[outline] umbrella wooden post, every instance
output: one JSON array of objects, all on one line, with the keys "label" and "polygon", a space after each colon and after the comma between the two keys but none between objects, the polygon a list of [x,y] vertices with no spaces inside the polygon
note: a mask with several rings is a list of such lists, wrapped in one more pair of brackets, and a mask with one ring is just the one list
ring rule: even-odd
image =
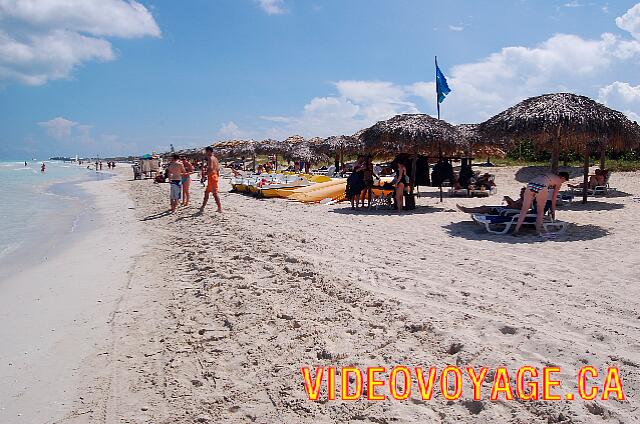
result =
[{"label": "umbrella wooden post", "polygon": [[560,139],[555,139],[553,142],[552,152],[551,163],[551,172],[555,174],[557,174],[559,166],[560,147],[559,140]]},{"label": "umbrella wooden post", "polygon": [[256,170],[256,155],[253,155],[253,167],[255,173]]},{"label": "umbrella wooden post", "polygon": [[[440,203],[444,202],[443,201],[443,197],[442,182],[440,179],[439,186],[439,193]],[[439,162],[441,162],[443,158],[443,154],[441,145],[439,142]]]},{"label": "umbrella wooden post", "polygon": [[412,158],[412,170],[410,178],[410,194],[413,194],[414,190],[416,176],[417,160],[417,156],[415,153]]},{"label": "umbrella wooden post", "polygon": [[604,141],[602,141],[600,147],[600,169],[603,170],[605,169],[606,155],[606,146]]},{"label": "umbrella wooden post", "polygon": [[585,143],[584,157],[583,174],[583,196],[582,203],[585,204],[587,203],[588,186],[589,172],[589,143]]}]

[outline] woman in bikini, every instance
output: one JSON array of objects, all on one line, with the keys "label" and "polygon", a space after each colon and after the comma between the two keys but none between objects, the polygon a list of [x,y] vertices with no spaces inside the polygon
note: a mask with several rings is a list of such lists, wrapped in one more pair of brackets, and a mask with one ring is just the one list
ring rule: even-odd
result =
[{"label": "woman in bikini", "polygon": [[182,184],[182,196],[183,200],[182,202],[182,206],[188,206],[190,199],[190,174],[194,172],[194,167],[184,155],[182,158],[181,156],[181,161],[186,171],[186,175],[183,176],[181,180]]},{"label": "woman in bikini", "polygon": [[551,200],[551,206],[550,213],[552,218],[555,219],[555,215],[557,196],[562,184],[569,180],[569,174],[566,172],[561,172],[557,175],[551,173],[538,176],[529,182],[525,191],[521,209],[514,234],[518,233],[535,199],[537,205],[536,218],[536,229],[538,234],[542,234],[542,226],[545,209],[550,188],[554,190]]},{"label": "woman in bikini", "polygon": [[403,202],[405,189],[409,183],[409,179],[405,165],[401,163],[398,163],[397,168],[397,172],[395,184],[395,191],[396,205],[398,213],[401,213],[404,209]]}]

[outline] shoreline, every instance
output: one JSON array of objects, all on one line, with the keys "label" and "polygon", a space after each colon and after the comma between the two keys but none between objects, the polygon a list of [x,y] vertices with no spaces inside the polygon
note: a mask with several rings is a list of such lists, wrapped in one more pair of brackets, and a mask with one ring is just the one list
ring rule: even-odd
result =
[{"label": "shoreline", "polygon": [[[88,197],[83,203],[86,209],[75,218],[73,231],[68,231],[56,240],[55,253],[44,256],[42,261],[10,276],[3,281],[0,309],[4,324],[0,330],[0,336],[3,340],[0,355],[4,360],[0,365],[0,421],[9,423],[56,422],[70,412],[85,372],[81,364],[105,345],[110,337],[109,322],[118,299],[127,283],[127,273],[132,264],[131,256],[139,253],[142,241],[137,239],[136,220],[131,218],[129,198],[117,188],[119,180],[115,177],[100,181],[76,181],[64,184],[77,185]],[[114,204],[120,210],[113,212]]]},{"label": "shoreline", "polygon": [[35,192],[51,202],[44,205],[53,209],[48,215],[35,215],[38,221],[25,228],[26,238],[7,246],[0,254],[0,289],[4,279],[26,268],[27,269],[60,254],[59,244],[70,242],[68,237],[73,237],[73,233],[86,215],[90,216],[93,198],[81,184],[88,182],[100,181],[111,178],[114,174],[101,173],[95,176],[89,173],[84,175],[78,175],[69,181],[59,180],[51,181],[36,187]]}]

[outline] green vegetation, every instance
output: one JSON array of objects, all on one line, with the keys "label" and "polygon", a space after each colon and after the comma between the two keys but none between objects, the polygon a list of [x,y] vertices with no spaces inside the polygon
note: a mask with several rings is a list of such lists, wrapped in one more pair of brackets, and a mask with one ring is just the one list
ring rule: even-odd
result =
[{"label": "green vegetation", "polygon": [[[551,157],[550,153],[536,150],[533,144],[530,140],[522,140],[517,147],[508,152],[506,157],[502,159],[490,159],[495,164],[501,166],[542,166],[549,165]],[[640,150],[634,150],[618,153],[611,151],[607,151],[606,156],[606,168],[613,171],[635,171],[640,170]],[[562,153],[560,159],[560,165],[565,166],[579,167],[583,166],[583,158],[581,153],[570,150]],[[592,165],[598,165],[600,160],[600,154],[594,147],[593,152],[590,156],[590,161]]]}]

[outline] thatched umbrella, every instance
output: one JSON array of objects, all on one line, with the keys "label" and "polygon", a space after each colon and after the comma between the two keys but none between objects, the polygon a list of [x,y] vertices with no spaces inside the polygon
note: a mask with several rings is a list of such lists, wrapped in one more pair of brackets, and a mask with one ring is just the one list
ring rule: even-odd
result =
[{"label": "thatched umbrella", "polygon": [[360,138],[363,142],[366,150],[372,153],[388,154],[406,153],[425,154],[429,155],[458,154],[464,150],[464,143],[460,140],[460,136],[455,127],[448,123],[425,114],[402,114],[385,121],[381,121],[362,131]]},{"label": "thatched umbrella", "polygon": [[316,164],[319,162],[328,160],[328,156],[322,153],[319,148],[322,144],[324,140],[318,137],[314,138],[293,144],[287,154],[288,158],[295,161],[304,161],[305,165],[310,164]]},{"label": "thatched umbrella", "polygon": [[283,142],[273,139],[266,139],[256,143],[256,154],[273,155],[275,159],[274,161],[275,168],[277,171],[278,161],[278,155],[284,155],[287,150],[286,146]]},{"label": "thatched umbrella", "polygon": [[362,130],[353,135],[349,135],[331,136],[325,139],[321,149],[321,152],[329,156],[335,156],[335,166],[337,170],[343,162],[343,154],[354,154],[362,152],[364,147],[359,137]]},{"label": "thatched umbrella", "polygon": [[517,139],[528,138],[533,140],[537,149],[552,151],[551,171],[556,173],[561,149],[572,149],[584,152],[584,180],[583,203],[586,203],[588,179],[589,155],[589,143],[595,141],[600,141],[601,152],[608,147],[618,151],[629,149],[637,145],[640,138],[640,130],[637,124],[632,122],[622,113],[609,108],[587,97],[568,93],[556,93],[529,98],[491,118],[480,125],[480,130],[484,136],[499,138],[513,142]]},{"label": "thatched umbrella", "polygon": [[[366,150],[374,154],[386,154],[409,153],[413,154],[412,174],[410,180],[411,193],[413,191],[415,177],[417,154],[425,154],[442,158],[443,154],[459,154],[464,152],[465,145],[459,133],[453,125],[425,114],[402,114],[385,121],[380,121],[369,128],[363,130],[359,137],[363,142]],[[442,202],[442,190],[440,186],[440,199]]]},{"label": "thatched umbrella", "polygon": [[489,163],[491,157],[504,158],[506,155],[504,142],[491,140],[483,137],[478,124],[460,124],[455,126],[462,138],[466,147],[466,154],[471,157],[487,157],[487,163]]},{"label": "thatched umbrella", "polygon": [[243,140],[233,139],[219,142],[213,144],[214,151],[221,159],[239,157],[253,157],[254,170],[255,168],[256,141],[252,140]]}]

